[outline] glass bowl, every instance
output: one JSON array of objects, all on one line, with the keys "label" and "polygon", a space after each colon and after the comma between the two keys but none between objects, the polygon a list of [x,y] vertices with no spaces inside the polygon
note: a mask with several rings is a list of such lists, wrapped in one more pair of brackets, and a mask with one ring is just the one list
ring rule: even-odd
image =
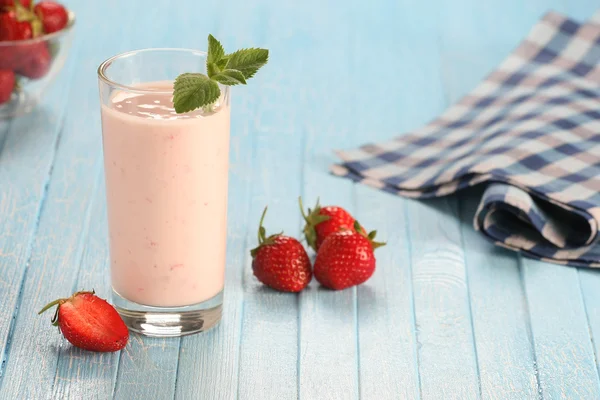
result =
[{"label": "glass bowl", "polygon": [[41,99],[45,91],[49,87],[64,64],[68,54],[72,39],[75,22],[75,15],[70,11],[68,25],[62,30],[27,40],[13,41],[0,41],[0,70],[11,70],[15,72],[17,81],[15,89],[8,101],[0,105],[0,120],[25,114],[34,109]]}]

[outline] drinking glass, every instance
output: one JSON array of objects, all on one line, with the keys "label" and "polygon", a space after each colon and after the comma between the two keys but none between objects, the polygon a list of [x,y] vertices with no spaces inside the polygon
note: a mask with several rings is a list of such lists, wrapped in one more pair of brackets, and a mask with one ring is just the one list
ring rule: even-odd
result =
[{"label": "drinking glass", "polygon": [[221,95],[215,103],[188,113],[178,114],[173,109],[173,82],[179,74],[189,72],[205,73],[206,53],[188,49],[145,49],[117,55],[103,62],[98,69],[110,248],[110,265],[114,304],[130,330],[151,336],[179,336],[204,331],[217,324],[221,317],[225,268],[229,140],[230,132],[230,93],[228,87],[220,85]]}]

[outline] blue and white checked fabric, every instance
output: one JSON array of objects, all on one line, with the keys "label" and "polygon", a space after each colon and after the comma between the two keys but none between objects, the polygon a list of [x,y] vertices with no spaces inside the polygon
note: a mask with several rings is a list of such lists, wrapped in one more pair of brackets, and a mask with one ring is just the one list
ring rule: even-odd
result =
[{"label": "blue and white checked fabric", "polygon": [[535,26],[527,37],[505,61],[470,93],[425,127],[383,143],[368,144],[354,150],[337,152],[343,163],[332,167],[332,172],[401,196],[424,198],[448,195],[467,187],[484,183],[488,184],[475,217],[474,226],[497,245],[522,252],[528,256],[566,265],[600,267],[600,245],[598,241],[600,221],[600,12],[585,25],[553,12],[549,12]]}]

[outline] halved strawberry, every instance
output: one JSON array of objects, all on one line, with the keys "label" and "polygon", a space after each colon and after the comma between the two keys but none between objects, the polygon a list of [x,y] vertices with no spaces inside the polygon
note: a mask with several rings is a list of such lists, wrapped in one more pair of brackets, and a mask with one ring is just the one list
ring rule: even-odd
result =
[{"label": "halved strawberry", "polygon": [[94,292],[83,291],[74,293],[71,297],[56,300],[45,306],[38,314],[42,313],[53,307],[58,306],[51,322],[59,328],[66,339],[75,346],[87,350],[101,352],[111,352],[123,349],[127,343],[129,336],[127,327],[113,306],[104,300],[96,296]]}]

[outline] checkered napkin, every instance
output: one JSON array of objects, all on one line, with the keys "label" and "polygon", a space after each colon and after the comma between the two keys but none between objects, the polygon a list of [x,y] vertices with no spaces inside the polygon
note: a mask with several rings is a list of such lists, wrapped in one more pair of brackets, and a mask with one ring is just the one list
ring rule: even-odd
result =
[{"label": "checkered napkin", "polygon": [[496,244],[522,252],[528,256],[566,265],[600,267],[600,246],[597,242],[600,223],[600,12],[588,23],[582,24],[552,12],[545,15],[513,53],[474,90],[425,127],[383,143],[369,144],[354,150],[337,152],[343,164],[332,166],[333,173],[400,195],[415,198],[426,198],[448,195],[467,187],[482,183],[488,184],[475,217],[474,226]]}]

